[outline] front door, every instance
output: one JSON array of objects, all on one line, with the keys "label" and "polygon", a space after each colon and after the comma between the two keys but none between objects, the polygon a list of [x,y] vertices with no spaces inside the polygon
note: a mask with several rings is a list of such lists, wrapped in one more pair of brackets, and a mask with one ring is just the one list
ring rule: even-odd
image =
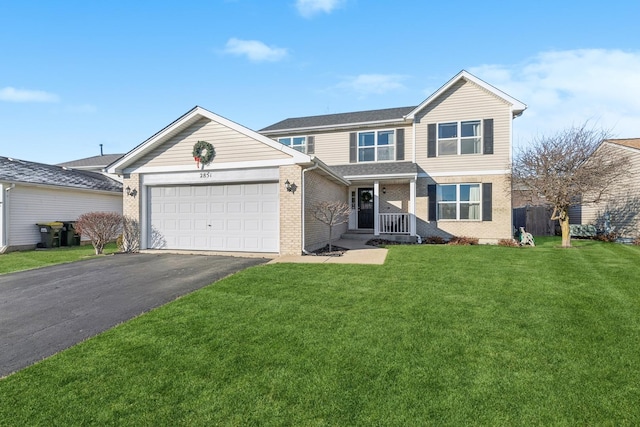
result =
[{"label": "front door", "polygon": [[370,229],[374,228],[374,211],[373,188],[358,188],[358,229]]}]

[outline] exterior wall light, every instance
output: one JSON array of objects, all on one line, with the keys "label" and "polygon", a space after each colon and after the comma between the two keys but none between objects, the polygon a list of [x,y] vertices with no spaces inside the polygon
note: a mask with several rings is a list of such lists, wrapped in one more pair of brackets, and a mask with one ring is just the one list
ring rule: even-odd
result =
[{"label": "exterior wall light", "polygon": [[295,192],[297,188],[297,187],[295,183],[289,183],[291,182],[287,179],[284,184],[287,191],[288,192],[296,193]]},{"label": "exterior wall light", "polygon": [[131,189],[128,185],[125,190],[127,196],[136,197],[137,193],[137,190],[135,189]]}]

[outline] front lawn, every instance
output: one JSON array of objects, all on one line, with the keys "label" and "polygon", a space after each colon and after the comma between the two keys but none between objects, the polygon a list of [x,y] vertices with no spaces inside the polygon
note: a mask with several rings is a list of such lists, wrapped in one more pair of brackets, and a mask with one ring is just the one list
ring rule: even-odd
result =
[{"label": "front lawn", "polygon": [[[12,252],[0,255],[0,274],[43,267],[45,266],[76,261],[82,259],[95,255],[95,249],[90,245],[61,247],[57,248]],[[114,253],[118,250],[115,243],[111,243],[105,247],[104,252],[106,254]]]},{"label": "front lawn", "polygon": [[251,268],[142,316],[0,381],[0,425],[333,425],[640,425],[640,247],[576,240],[574,249],[558,249],[558,239],[539,239],[536,248],[512,248],[492,246],[391,246],[385,266],[294,264],[274,264]]}]

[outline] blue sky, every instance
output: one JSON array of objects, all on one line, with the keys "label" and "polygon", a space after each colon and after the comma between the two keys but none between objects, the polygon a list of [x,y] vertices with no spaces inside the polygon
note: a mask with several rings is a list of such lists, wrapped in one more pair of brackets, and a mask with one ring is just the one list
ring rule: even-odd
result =
[{"label": "blue sky", "polygon": [[125,153],[197,105],[256,130],[289,117],[417,105],[463,68],[530,106],[514,123],[514,144],[520,147],[535,137],[588,121],[596,127],[610,129],[615,137],[640,137],[640,1],[539,1],[531,2],[478,1],[290,0],[281,1],[221,0],[197,1],[4,1],[0,2],[0,155],[45,163],[57,163],[99,154],[99,144],[104,144],[105,153]]}]

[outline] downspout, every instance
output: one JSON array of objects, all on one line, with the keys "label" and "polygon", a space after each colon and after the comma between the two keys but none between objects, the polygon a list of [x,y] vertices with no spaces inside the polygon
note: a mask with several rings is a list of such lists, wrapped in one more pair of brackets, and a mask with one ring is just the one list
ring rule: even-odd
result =
[{"label": "downspout", "polygon": [[305,250],[305,187],[306,189],[305,182],[305,173],[309,171],[313,170],[319,167],[318,163],[316,163],[311,168],[303,169],[302,174],[302,181],[301,186],[302,184],[301,197],[301,224],[302,240],[301,238],[302,246],[302,253],[308,255],[311,253]]},{"label": "downspout", "polygon": [[8,197],[9,191],[15,188],[15,183],[13,183],[2,191],[2,197],[0,200],[0,216],[2,220],[0,224],[0,227],[2,227],[2,241],[0,241],[0,254],[5,253],[8,248],[8,229],[9,231],[8,222]]}]

